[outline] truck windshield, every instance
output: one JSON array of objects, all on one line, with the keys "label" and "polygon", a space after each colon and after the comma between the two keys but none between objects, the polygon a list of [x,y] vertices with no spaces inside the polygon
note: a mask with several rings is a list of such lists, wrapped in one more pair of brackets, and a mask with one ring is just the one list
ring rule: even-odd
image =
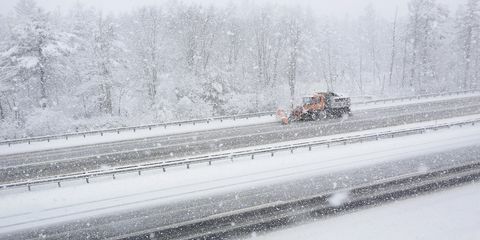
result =
[{"label": "truck windshield", "polygon": [[310,97],[307,97],[303,98],[303,103],[306,104],[311,104],[313,101],[314,100]]}]

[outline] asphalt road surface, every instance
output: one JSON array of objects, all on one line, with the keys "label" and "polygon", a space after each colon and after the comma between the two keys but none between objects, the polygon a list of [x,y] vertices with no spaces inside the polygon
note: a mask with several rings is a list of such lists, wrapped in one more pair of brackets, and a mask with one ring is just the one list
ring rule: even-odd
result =
[{"label": "asphalt road surface", "polygon": [[330,192],[333,188],[337,190],[346,189],[383,179],[418,172],[420,168],[432,171],[479,161],[480,157],[480,144],[468,147],[446,151],[428,155],[382,163],[358,168],[317,175],[286,182],[277,182],[273,184],[258,185],[254,187],[248,187],[226,193],[204,197],[187,197],[183,200],[152,207],[131,211],[119,212],[114,214],[95,217],[52,225],[46,227],[0,235],[0,239],[101,239],[183,222],[222,213],[280,201],[286,201]]},{"label": "asphalt road surface", "polygon": [[0,156],[0,183],[5,183],[91,170],[113,166],[119,166],[150,161],[165,160],[182,157],[271,143],[337,134],[432,120],[475,114],[480,113],[480,97],[468,97],[466,98],[407,105],[358,111],[353,110],[353,116],[346,119],[328,119],[311,122],[296,122],[289,125],[282,125],[278,123],[271,123],[196,132],[100,144],[9,155]]}]

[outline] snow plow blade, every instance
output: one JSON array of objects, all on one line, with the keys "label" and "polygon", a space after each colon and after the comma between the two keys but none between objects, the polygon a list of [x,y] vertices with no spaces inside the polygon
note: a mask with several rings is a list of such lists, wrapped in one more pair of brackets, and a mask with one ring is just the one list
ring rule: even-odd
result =
[{"label": "snow plow blade", "polygon": [[278,109],[276,113],[277,117],[281,120],[282,124],[286,125],[289,124],[288,116],[287,115],[284,110],[280,109]]}]

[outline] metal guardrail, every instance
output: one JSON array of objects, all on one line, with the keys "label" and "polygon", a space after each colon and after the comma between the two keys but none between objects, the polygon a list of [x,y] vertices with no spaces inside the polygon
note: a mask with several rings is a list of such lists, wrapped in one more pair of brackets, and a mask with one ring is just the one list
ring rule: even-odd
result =
[{"label": "metal guardrail", "polygon": [[[323,218],[365,207],[372,206],[429,193],[442,189],[450,188],[473,182],[480,178],[480,163],[474,162],[468,164],[435,170],[427,173],[414,173],[380,180],[340,190],[329,190],[319,194],[287,201],[277,201],[256,206],[213,215],[188,221],[125,234],[108,239],[133,239],[137,240],[146,239],[212,239],[241,238],[250,235],[254,232],[263,232],[274,229],[278,229],[287,225],[294,225],[314,219]],[[349,198],[338,205],[333,205],[328,201],[338,193],[343,194],[348,193]]]},{"label": "metal guardrail", "polygon": [[[7,140],[0,141],[0,145],[6,145],[10,146],[13,144],[27,143],[45,141],[49,142],[50,140],[61,139],[67,140],[72,137],[85,137],[94,135],[98,135],[102,136],[107,133],[115,133],[119,134],[126,131],[135,132],[138,130],[142,130],[147,129],[151,130],[155,128],[163,128],[165,129],[170,126],[181,126],[189,124],[195,125],[202,123],[209,123],[213,121],[233,120],[242,119],[246,119],[255,117],[274,116],[276,112],[272,111],[265,112],[251,113],[244,114],[224,116],[213,117],[202,119],[197,119],[177,121],[151,124],[117,128],[88,131],[53,135],[42,136]],[[392,102],[398,102],[414,100],[433,97],[451,96],[465,94],[480,93],[480,90],[467,90],[465,91],[447,92],[443,93],[419,95],[415,96],[383,99],[355,102],[356,105],[373,104]]]},{"label": "metal guardrail", "polygon": [[[177,121],[161,123],[142,125],[99,130],[53,135],[35,137],[0,141],[0,145],[9,145],[21,143],[26,143],[30,144],[32,142],[45,141],[49,142],[51,140],[64,138],[67,140],[71,137],[83,136],[84,138],[87,136],[100,134],[102,136],[106,133],[115,133],[120,134],[120,132],[129,131],[137,132],[136,130],[159,128],[162,127],[165,129],[170,126],[180,126],[188,124],[192,124],[193,125],[201,123],[209,123],[213,121],[233,120],[267,116],[272,116],[276,113],[272,111],[270,112],[263,112],[243,114],[237,115],[221,116],[202,119],[197,119]],[[356,104],[374,104],[392,102],[398,102],[407,101],[425,98],[457,95],[473,93],[480,93],[480,90],[468,90],[466,91],[461,91],[433,94],[420,95],[416,96],[372,100],[353,103]]]},{"label": "metal guardrail", "polygon": [[6,145],[10,146],[13,144],[27,143],[45,141],[49,142],[49,141],[57,139],[63,139],[67,140],[71,137],[85,137],[94,135],[98,135],[102,136],[107,133],[115,133],[119,134],[126,131],[136,132],[138,130],[142,130],[146,129],[151,130],[155,128],[162,128],[166,129],[167,127],[176,126],[181,126],[185,125],[190,124],[194,125],[202,123],[209,123],[213,121],[219,121],[221,122],[225,120],[249,119],[250,118],[268,116],[273,116],[276,112],[260,112],[258,113],[243,114],[237,115],[223,116],[213,117],[202,119],[197,119],[177,121],[161,123],[151,124],[117,128],[96,130],[90,131],[70,133],[55,135],[51,135],[34,137],[17,139],[7,140],[0,141],[0,145]]},{"label": "metal guardrail", "polygon": [[427,94],[412,96],[393,98],[382,99],[374,100],[370,100],[356,103],[359,104],[374,104],[392,102],[398,102],[416,100],[427,98],[439,97],[452,96],[464,94],[467,94],[480,93],[480,90],[474,89],[476,90],[468,90],[460,91],[448,92],[431,94]]},{"label": "metal guardrail", "polygon": [[412,128],[359,135],[322,140],[292,144],[277,146],[259,148],[250,150],[234,151],[226,153],[214,154],[195,157],[190,157],[172,160],[117,167],[109,169],[105,169],[76,173],[63,175],[20,182],[10,183],[0,185],[0,189],[5,189],[9,188],[26,186],[30,191],[30,187],[34,185],[49,183],[57,183],[58,187],[61,187],[61,182],[71,180],[84,179],[88,184],[90,178],[105,176],[111,176],[114,180],[117,174],[137,172],[140,176],[143,171],[161,169],[165,172],[168,167],[185,166],[188,170],[192,164],[208,163],[210,166],[214,161],[227,160],[234,160],[234,158],[247,157],[254,159],[256,155],[269,154],[273,157],[277,152],[288,151],[292,153],[296,150],[302,148],[307,148],[310,152],[313,147],[324,146],[329,147],[332,145],[344,144],[389,138],[393,138],[397,136],[401,136],[417,134],[422,134],[429,130],[437,130],[457,126],[461,127],[467,125],[474,125],[480,123],[480,118],[472,120],[433,125],[424,127]]}]

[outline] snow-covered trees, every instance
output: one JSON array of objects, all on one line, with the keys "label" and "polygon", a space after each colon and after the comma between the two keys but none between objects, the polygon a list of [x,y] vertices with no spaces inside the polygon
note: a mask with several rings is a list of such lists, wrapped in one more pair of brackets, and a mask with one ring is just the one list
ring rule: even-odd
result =
[{"label": "snow-covered trees", "polygon": [[441,45],[440,40],[444,39],[441,26],[445,21],[447,17],[447,11],[435,3],[435,0],[412,0],[409,4],[409,26],[411,46],[410,85],[413,86],[415,83],[415,88],[419,93],[427,90],[425,85],[435,84],[439,80],[437,71],[438,65],[436,65],[437,51]]},{"label": "snow-covered trees", "polygon": [[71,115],[75,117],[84,118],[92,117],[97,110],[95,103],[95,89],[97,84],[94,80],[95,68],[94,62],[92,58],[94,49],[92,47],[94,43],[94,32],[96,15],[92,10],[85,9],[82,5],[77,5],[70,13],[67,17],[71,21],[67,27],[71,33],[70,45],[74,50],[68,59],[68,66],[70,70],[67,75],[67,81],[70,87],[68,93],[70,97],[68,101],[68,108]]},{"label": "snow-covered trees", "polygon": [[295,91],[297,78],[298,59],[301,49],[302,40],[303,32],[305,28],[300,22],[299,18],[295,16],[291,16],[287,21],[287,47],[288,51],[287,64],[287,76],[290,93],[291,105],[294,106],[295,95]]},{"label": "snow-covered trees", "polygon": [[463,76],[461,79],[461,86],[465,89],[478,87],[480,83],[480,10],[480,0],[468,0],[465,6],[465,8],[459,11],[456,24],[458,29],[457,36],[460,53],[460,61],[463,66],[462,70]]},{"label": "snow-covered trees", "polygon": [[166,47],[163,43],[163,36],[160,34],[164,25],[163,13],[161,9],[150,7],[140,9],[136,14],[138,19],[135,23],[135,27],[134,31],[136,38],[134,38],[135,51],[139,65],[137,66],[141,73],[140,75],[144,81],[145,90],[148,94],[150,110],[156,109],[158,88],[160,84],[160,76],[163,72],[162,66],[166,64],[162,50]]},{"label": "snow-covered trees", "polygon": [[95,40],[93,48],[94,50],[94,56],[93,60],[97,69],[94,75],[94,78],[98,84],[98,104],[100,112],[108,114],[112,114],[113,112],[112,93],[114,68],[120,59],[116,58],[115,54],[117,51],[115,43],[116,37],[113,23],[108,20],[110,19],[105,19],[101,16],[99,16],[95,31]]},{"label": "snow-covered trees", "polygon": [[56,99],[57,87],[61,87],[64,75],[65,57],[72,51],[66,42],[67,34],[51,28],[50,24],[49,15],[36,6],[34,0],[20,0],[16,6],[15,24],[11,29],[10,37],[1,45],[4,49],[1,53],[0,58],[2,77],[2,94],[7,105],[11,106],[11,110],[16,120],[22,117],[36,107],[40,107],[44,109],[51,104],[55,105],[57,103]]},{"label": "snow-covered trees", "polygon": [[31,125],[29,119],[41,118],[48,122],[51,116],[66,121],[65,130],[91,127],[91,122],[96,122],[98,126],[165,121],[176,119],[269,110],[289,106],[303,95],[322,90],[332,90],[354,95],[437,91],[460,88],[466,89],[478,87],[480,83],[480,0],[465,0],[454,18],[434,0],[410,0],[408,15],[385,17],[378,13],[374,5],[368,5],[359,17],[338,18],[329,16],[316,16],[304,8],[283,6],[272,3],[261,5],[252,3],[222,7],[198,5],[169,1],[160,6],[147,6],[116,16],[106,16],[96,10],[77,5],[65,14],[43,12],[32,0],[19,0],[13,14],[0,17],[0,128],[17,130],[0,132],[1,137],[26,129],[24,134],[32,134],[44,126],[40,124]]}]

